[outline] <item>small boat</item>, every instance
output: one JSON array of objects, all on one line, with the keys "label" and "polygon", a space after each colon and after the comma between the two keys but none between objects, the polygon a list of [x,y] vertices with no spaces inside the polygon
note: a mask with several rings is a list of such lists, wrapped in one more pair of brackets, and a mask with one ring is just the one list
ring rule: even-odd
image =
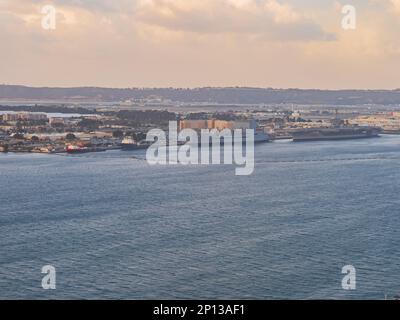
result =
[{"label": "small boat", "polygon": [[76,153],[85,153],[90,152],[90,149],[87,147],[85,147],[77,145],[67,145],[66,148],[66,152],[69,153],[73,154]]}]

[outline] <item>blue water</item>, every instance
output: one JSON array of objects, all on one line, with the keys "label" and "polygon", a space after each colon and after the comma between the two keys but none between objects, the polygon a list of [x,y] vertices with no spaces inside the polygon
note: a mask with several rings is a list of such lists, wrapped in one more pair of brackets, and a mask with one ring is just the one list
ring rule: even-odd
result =
[{"label": "blue water", "polygon": [[[400,136],[385,136],[377,139],[350,141],[300,143],[278,142],[256,146],[256,168],[253,175],[246,177],[235,176],[233,166],[148,166],[145,161],[133,158],[143,156],[141,152],[112,152],[74,156],[64,156],[29,154],[0,154],[0,298],[133,299],[155,298],[170,299],[208,298],[305,299],[363,299],[372,298],[379,299],[400,293]],[[55,265],[57,272],[57,290],[43,290],[41,286],[41,267],[48,264]],[[341,268],[349,263],[357,269],[357,290],[343,291]]]}]

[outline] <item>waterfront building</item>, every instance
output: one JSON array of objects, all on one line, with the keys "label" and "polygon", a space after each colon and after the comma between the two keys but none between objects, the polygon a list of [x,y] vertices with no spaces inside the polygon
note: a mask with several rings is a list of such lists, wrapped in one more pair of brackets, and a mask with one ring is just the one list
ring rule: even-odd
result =
[{"label": "waterfront building", "polygon": [[388,113],[382,113],[374,115],[368,115],[360,116],[354,119],[349,120],[350,124],[361,126],[368,126],[379,127],[386,131],[400,131],[400,112],[392,112]]},{"label": "waterfront building", "polygon": [[18,113],[9,113],[5,114],[2,116],[2,120],[6,122],[25,121],[39,121],[43,120],[45,121],[48,119],[46,114],[40,113],[35,113],[22,112]]},{"label": "waterfront building", "polygon": [[64,125],[65,123],[64,118],[60,117],[51,117],[49,120],[49,124],[52,125]]},{"label": "waterfront building", "polygon": [[233,130],[236,129],[257,129],[257,124],[255,120],[239,121],[234,121],[218,120],[213,119],[209,120],[181,120],[179,124],[179,130],[188,129],[200,130],[203,129],[216,129],[220,131],[227,129]]}]

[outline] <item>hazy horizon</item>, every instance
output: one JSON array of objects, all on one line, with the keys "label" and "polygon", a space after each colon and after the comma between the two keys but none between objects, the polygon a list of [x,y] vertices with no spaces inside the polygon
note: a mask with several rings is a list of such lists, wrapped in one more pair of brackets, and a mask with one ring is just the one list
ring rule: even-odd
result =
[{"label": "hazy horizon", "polygon": [[317,88],[287,87],[287,88],[252,86],[203,86],[181,87],[163,86],[165,87],[137,86],[116,87],[106,86],[85,85],[75,86],[49,86],[45,85],[41,86],[9,83],[0,83],[0,86],[7,86],[24,87],[36,89],[63,89],[88,88],[111,89],[118,89],[125,90],[134,89],[141,90],[162,89],[183,90],[210,89],[245,89],[268,90],[287,90],[316,91],[399,91],[400,88],[386,88],[382,89],[376,88],[338,88],[334,89],[326,88]]}]

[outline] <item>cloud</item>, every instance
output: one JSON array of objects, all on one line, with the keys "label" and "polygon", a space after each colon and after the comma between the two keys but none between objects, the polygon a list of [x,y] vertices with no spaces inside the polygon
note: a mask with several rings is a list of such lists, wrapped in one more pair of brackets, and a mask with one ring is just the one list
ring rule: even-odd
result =
[{"label": "cloud", "polygon": [[[229,85],[295,87],[400,87],[398,71],[400,67],[399,0],[352,0],[357,10],[357,30],[346,31],[341,28],[341,7],[344,0],[321,0],[317,2],[309,0],[0,0],[0,42],[6,50],[0,50],[0,82],[48,85],[152,86],[220,86]],[[57,30],[47,31],[41,28],[41,7],[51,3],[57,8]]]},{"label": "cloud", "polygon": [[391,3],[394,11],[395,13],[400,14],[400,0],[390,0]]},{"label": "cloud", "polygon": [[239,34],[256,35],[273,40],[332,40],[334,36],[323,31],[321,27],[306,16],[300,13],[287,4],[283,4],[275,0],[258,1],[254,0],[142,0],[138,2],[135,17],[143,24],[164,28],[171,31],[207,34],[234,33]]},{"label": "cloud", "polygon": [[[123,33],[123,29],[140,34],[147,31],[147,36],[151,36],[151,30],[156,31],[154,36],[170,36],[175,33],[206,35],[227,34],[256,37],[265,41],[319,41],[334,40],[334,35],[324,31],[322,27],[305,14],[286,3],[276,0],[118,0],[114,1],[106,0],[52,0],[58,11],[60,25],[66,27],[75,23],[81,29],[87,27],[91,29],[86,22],[96,20],[102,22],[106,21],[110,28],[117,28]],[[25,0],[3,0],[0,4],[0,12],[19,18],[24,23],[29,26],[28,33],[32,32],[40,19],[40,8],[49,2],[42,0],[33,0],[27,4]]]}]

